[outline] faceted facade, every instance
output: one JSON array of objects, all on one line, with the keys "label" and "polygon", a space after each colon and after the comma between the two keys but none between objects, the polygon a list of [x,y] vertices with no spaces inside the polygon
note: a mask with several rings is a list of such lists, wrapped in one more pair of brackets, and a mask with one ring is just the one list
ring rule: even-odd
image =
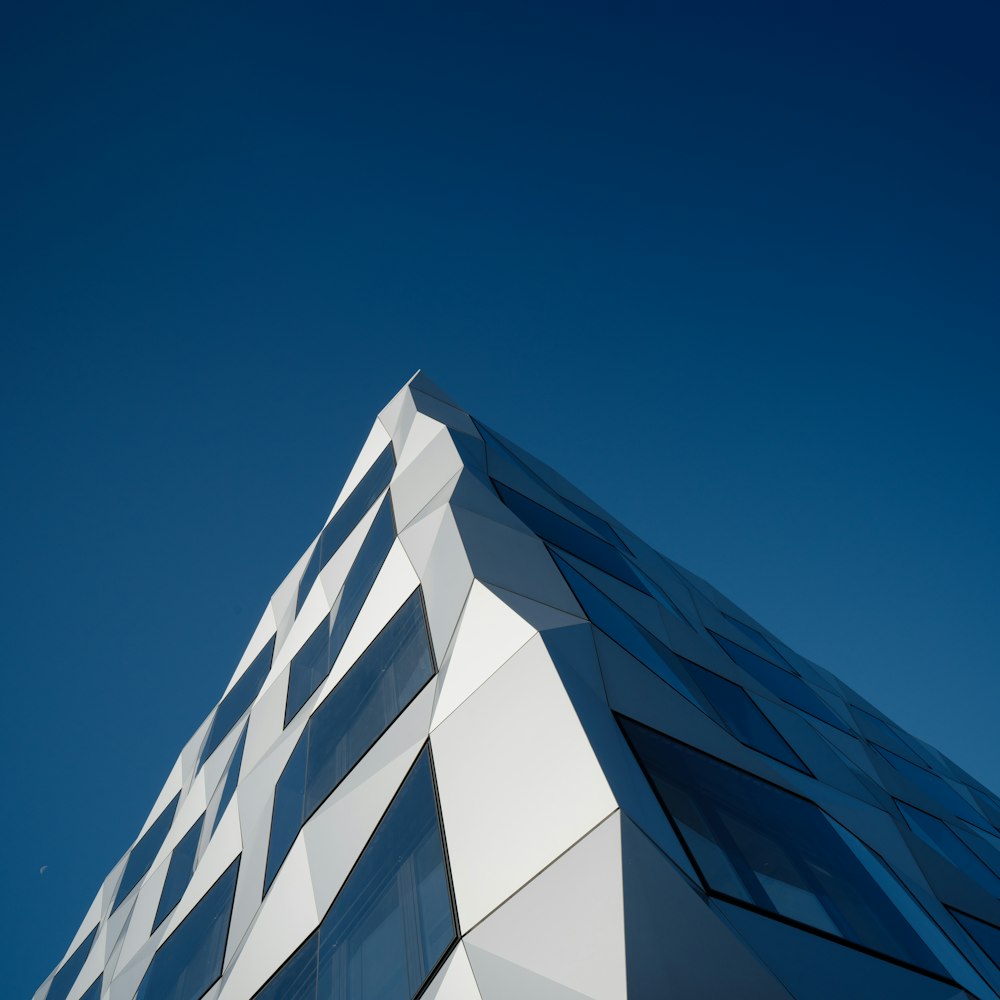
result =
[{"label": "faceted facade", "polygon": [[703,581],[661,556],[548,468],[472,418],[419,374],[380,413],[324,529],[274,594],[223,697],[182,751],[134,844],[106,879],[60,965],[36,994],[37,1000],[319,1000],[546,1000],[648,998],[943,998],[1000,997],[1000,799],[821,668],[801,657]]}]

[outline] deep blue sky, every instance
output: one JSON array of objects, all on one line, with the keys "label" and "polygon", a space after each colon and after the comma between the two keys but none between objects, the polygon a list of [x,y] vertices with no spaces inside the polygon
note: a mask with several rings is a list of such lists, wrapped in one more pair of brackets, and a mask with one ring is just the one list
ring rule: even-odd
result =
[{"label": "deep blue sky", "polygon": [[5,654],[4,995],[27,997],[62,954],[102,878],[130,843],[179,750],[219,696],[269,596],[321,524],[377,411],[418,366],[478,415],[558,468],[652,543],[708,579],[804,654],[820,662],[997,789],[998,626],[1000,163],[997,4],[977,3],[407,4],[39,3],[10,8],[0,39],[2,228],[0,266]]}]

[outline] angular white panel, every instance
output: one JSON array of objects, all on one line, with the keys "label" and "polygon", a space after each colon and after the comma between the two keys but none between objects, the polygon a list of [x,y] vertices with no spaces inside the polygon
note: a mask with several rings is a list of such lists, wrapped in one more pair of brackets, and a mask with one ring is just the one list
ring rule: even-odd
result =
[{"label": "angular white panel", "polygon": [[539,636],[534,637],[433,732],[432,744],[461,927],[471,928],[615,809],[616,803]]}]

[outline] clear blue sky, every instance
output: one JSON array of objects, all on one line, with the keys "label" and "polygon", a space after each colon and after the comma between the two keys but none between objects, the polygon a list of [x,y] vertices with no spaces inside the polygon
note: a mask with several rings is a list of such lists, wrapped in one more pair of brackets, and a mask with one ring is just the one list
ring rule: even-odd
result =
[{"label": "clear blue sky", "polygon": [[992,787],[1000,789],[998,611],[1000,224],[1000,15],[993,0],[977,3],[395,4],[50,3],[11,7],[0,40],[2,415],[6,792],[3,831],[5,995],[27,997],[61,955],[101,880],[132,840],[178,751],[221,693],[270,594],[320,526],[378,409],[419,366],[479,416],[554,465],[653,544],[708,579],[802,653],[822,663]]}]

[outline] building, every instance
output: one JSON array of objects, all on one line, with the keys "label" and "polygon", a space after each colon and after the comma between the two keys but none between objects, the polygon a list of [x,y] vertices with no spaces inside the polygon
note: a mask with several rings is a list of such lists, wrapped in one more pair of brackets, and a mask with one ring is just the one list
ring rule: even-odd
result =
[{"label": "building", "polygon": [[273,595],[224,695],[183,750],[130,850],[108,875],[64,958],[35,1000],[328,1000],[621,1000],[625,998],[986,998],[1000,995],[1000,799],[819,667],[802,658],[703,581],[656,553],[561,477],[477,421],[419,373],[380,413],[324,529]]}]

